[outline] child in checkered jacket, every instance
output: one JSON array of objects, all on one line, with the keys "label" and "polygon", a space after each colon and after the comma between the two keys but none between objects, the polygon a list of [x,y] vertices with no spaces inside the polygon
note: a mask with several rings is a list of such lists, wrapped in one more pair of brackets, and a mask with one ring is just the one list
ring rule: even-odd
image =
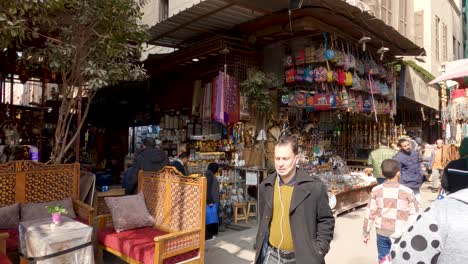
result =
[{"label": "child in checkered jacket", "polygon": [[381,166],[383,176],[387,179],[384,183],[377,186],[372,189],[371,196],[367,208],[366,216],[364,220],[363,233],[363,239],[364,243],[368,243],[370,233],[373,223],[376,227],[378,255],[379,262],[390,252],[391,244],[390,236],[395,235],[400,235],[419,211],[419,206],[413,192],[410,188],[404,186],[399,183],[400,173],[400,165],[399,161],[391,159],[387,159],[383,161]]}]

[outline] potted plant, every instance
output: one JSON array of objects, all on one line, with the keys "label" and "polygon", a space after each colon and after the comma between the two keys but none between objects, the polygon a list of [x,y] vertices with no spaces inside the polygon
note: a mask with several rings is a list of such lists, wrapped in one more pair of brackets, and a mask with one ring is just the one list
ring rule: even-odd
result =
[{"label": "potted plant", "polygon": [[64,214],[68,214],[68,211],[61,205],[56,205],[52,206],[46,206],[47,210],[48,208],[48,214],[49,212],[52,216],[52,222],[55,224],[59,224],[61,221],[61,215]]}]

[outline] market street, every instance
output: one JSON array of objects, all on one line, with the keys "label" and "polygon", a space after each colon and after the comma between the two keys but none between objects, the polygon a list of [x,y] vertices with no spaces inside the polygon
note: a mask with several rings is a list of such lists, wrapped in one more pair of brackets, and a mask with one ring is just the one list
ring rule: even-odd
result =
[{"label": "market street", "polygon": [[[343,214],[336,218],[336,222],[334,240],[332,241],[330,253],[326,257],[326,263],[331,264],[373,264],[377,263],[377,253],[375,237],[375,232],[373,232],[370,240],[366,246],[361,239],[363,219],[365,212],[365,207],[361,207],[355,211]],[[257,229],[253,228],[239,232],[231,232],[222,236],[210,241],[206,241],[205,258],[205,263],[209,264],[226,263],[232,264],[237,263],[252,263],[255,256],[253,246]],[[423,201],[423,208],[429,206],[431,200],[435,199],[436,194],[431,193],[428,189],[429,184],[425,183],[421,188],[421,193]]]}]

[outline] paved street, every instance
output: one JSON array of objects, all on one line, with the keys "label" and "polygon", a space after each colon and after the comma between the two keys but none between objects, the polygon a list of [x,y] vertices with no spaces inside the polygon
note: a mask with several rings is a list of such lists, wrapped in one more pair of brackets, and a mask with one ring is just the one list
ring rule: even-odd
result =
[{"label": "paved street", "polygon": [[[335,237],[332,243],[330,252],[326,258],[326,262],[330,264],[377,264],[377,251],[376,247],[375,234],[373,234],[371,239],[367,245],[363,244],[361,239],[363,219],[365,212],[365,208],[361,208],[355,211],[343,214],[338,217],[336,222]],[[244,263],[252,263],[254,258],[253,246],[256,233],[256,228],[252,228],[245,231],[230,233],[217,238],[206,242],[206,248],[205,263],[210,264],[227,263],[225,264]],[[422,188],[423,207],[427,207],[431,200],[435,199],[436,195],[427,190],[427,182]]]}]

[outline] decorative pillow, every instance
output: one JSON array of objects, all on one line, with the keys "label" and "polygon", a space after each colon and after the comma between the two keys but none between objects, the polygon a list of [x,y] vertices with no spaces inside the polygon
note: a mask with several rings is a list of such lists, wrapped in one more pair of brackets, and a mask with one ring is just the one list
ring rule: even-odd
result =
[{"label": "decorative pillow", "polygon": [[21,221],[26,221],[52,217],[47,210],[46,206],[50,206],[61,205],[68,211],[67,217],[72,218],[76,217],[74,212],[72,200],[71,198],[65,198],[67,199],[56,201],[47,202],[41,203],[27,203],[21,205]]},{"label": "decorative pillow", "polygon": [[146,206],[143,194],[141,192],[136,195],[131,195],[116,197],[106,197],[105,200],[106,204],[108,207],[112,216],[114,228],[117,232],[138,228],[144,227],[153,226],[154,222],[153,218],[150,214]]},{"label": "decorative pillow", "polygon": [[19,224],[20,212],[19,213],[20,208],[18,203],[12,205],[3,207],[0,208],[0,229],[2,229],[17,228]]}]

